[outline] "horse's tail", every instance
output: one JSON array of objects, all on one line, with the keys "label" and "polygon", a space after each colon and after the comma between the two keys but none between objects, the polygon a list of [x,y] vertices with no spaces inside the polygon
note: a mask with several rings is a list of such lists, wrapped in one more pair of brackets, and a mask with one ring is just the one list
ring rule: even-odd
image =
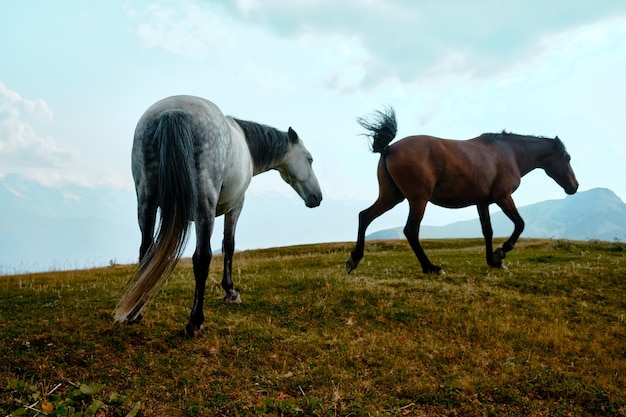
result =
[{"label": "horse's tail", "polygon": [[189,222],[193,220],[197,204],[197,176],[195,164],[192,129],[189,115],[180,111],[170,111],[161,115],[151,138],[144,145],[152,146],[158,159],[158,178],[157,201],[160,208],[160,223],[155,240],[141,260],[138,269],[131,277],[114,313],[115,321],[135,321],[141,318],[141,311],[154,297],[176,265],[182,253],[188,236]]},{"label": "horse's tail", "polygon": [[376,111],[369,120],[365,118],[358,118],[357,121],[360,125],[371,133],[365,134],[372,138],[371,150],[376,153],[380,153],[384,156],[386,153],[390,142],[395,138],[397,131],[397,125],[394,108],[390,107],[384,107],[383,111]]}]

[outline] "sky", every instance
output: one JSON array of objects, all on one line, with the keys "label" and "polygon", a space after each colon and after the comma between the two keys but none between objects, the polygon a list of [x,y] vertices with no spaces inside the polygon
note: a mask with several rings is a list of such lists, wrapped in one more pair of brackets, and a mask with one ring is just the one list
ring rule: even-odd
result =
[{"label": "sky", "polygon": [[[464,140],[488,132],[506,131],[561,138],[570,153],[581,191],[599,187],[609,188],[626,201],[626,126],[624,122],[626,102],[626,3],[622,0],[522,0],[503,2],[492,0],[309,0],[45,1],[1,1],[0,6],[0,177],[16,173],[49,186],[72,184],[133,190],[130,161],[133,131],[141,114],[153,103],[170,95],[187,94],[208,98],[227,114],[284,129],[293,126],[315,158],[314,167],[326,200],[363,202],[364,209],[377,198],[376,165],[379,157],[369,151],[368,142],[356,120],[388,104],[396,108],[399,138],[417,133]],[[519,206],[565,197],[563,190],[540,170],[526,175],[514,197]],[[250,193],[277,193],[287,199],[299,198],[274,172],[255,177]],[[450,210],[428,207],[424,224],[438,225],[476,216],[475,209]],[[388,224],[403,225],[406,208],[388,214]]]}]

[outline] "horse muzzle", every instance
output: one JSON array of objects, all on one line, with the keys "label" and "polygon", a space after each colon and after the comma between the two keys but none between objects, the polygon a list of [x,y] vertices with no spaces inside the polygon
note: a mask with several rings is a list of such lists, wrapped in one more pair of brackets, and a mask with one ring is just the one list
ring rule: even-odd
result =
[{"label": "horse muzzle", "polygon": [[571,176],[574,178],[571,178],[568,185],[564,187],[563,187],[567,195],[572,195],[576,193],[579,186],[579,184],[575,177]]},{"label": "horse muzzle", "polygon": [[320,194],[309,194],[305,200],[305,205],[309,208],[313,208],[318,207],[321,203],[322,199],[322,195]]}]

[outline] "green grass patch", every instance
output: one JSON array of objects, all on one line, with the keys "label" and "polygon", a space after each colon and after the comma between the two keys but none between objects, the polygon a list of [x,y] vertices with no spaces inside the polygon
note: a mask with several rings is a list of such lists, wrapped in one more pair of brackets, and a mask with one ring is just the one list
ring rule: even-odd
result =
[{"label": "green grass patch", "polygon": [[522,239],[505,260],[507,270],[486,267],[482,239],[423,241],[430,258],[445,269],[446,275],[425,276],[406,241],[368,241],[362,265],[348,276],[344,268],[353,243],[306,245],[235,253],[233,277],[244,302],[240,305],[222,304],[220,256],[214,258],[205,301],[206,333],[195,340],[182,336],[191,306],[194,282],[190,260],[183,259],[153,303],[147,309],[143,323],[131,326],[113,324],[111,313],[134,265],[89,270],[0,276],[0,415],[129,416],[161,416],[268,415],[283,416],[368,415],[559,416],[626,415],[626,251],[620,242],[581,242]]}]

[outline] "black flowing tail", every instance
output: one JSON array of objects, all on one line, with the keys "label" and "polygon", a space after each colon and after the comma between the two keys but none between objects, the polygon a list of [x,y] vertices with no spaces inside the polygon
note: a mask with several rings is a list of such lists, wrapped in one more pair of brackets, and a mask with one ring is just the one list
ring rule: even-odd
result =
[{"label": "black flowing tail", "polygon": [[365,118],[358,118],[357,121],[360,125],[371,133],[365,134],[373,139],[371,146],[372,152],[386,154],[389,143],[395,138],[397,131],[397,124],[395,114],[395,112],[392,107],[387,107],[381,111],[376,111],[371,117],[372,121]]},{"label": "black flowing tail", "polygon": [[139,267],[130,279],[114,313],[115,321],[134,321],[140,319],[142,309],[152,300],[176,265],[186,244],[189,228],[189,222],[193,220],[197,204],[197,180],[191,123],[188,115],[179,111],[169,111],[161,116],[150,142],[143,146],[152,146],[156,151],[159,166],[158,181],[158,205],[160,209],[160,223],[155,240],[139,263]]}]

